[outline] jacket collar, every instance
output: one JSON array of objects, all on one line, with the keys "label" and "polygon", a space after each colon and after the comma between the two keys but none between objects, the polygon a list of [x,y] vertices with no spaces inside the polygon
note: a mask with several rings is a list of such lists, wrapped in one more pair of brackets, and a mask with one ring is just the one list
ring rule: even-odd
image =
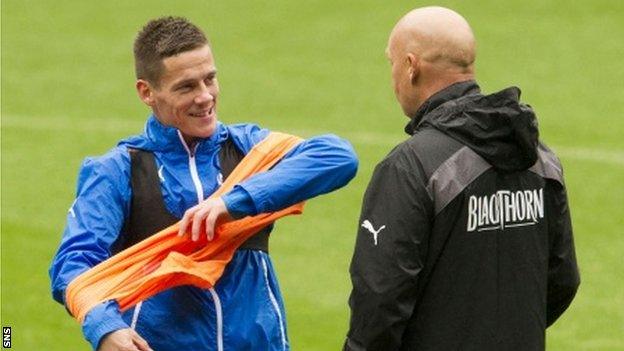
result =
[{"label": "jacket collar", "polygon": [[467,95],[480,93],[480,88],[474,80],[469,80],[467,81],[457,82],[439,91],[427,99],[419,108],[414,117],[411,118],[409,123],[405,127],[405,132],[410,135],[412,135],[416,132],[417,128],[424,116],[444,103],[461,97]]},{"label": "jacket collar", "polygon": [[[169,126],[163,124],[156,118],[154,114],[150,114],[145,126],[144,137],[147,142],[142,148],[146,148],[152,151],[183,152],[187,153],[187,147],[180,132],[177,128]],[[198,151],[207,151],[217,146],[220,140],[227,138],[227,129],[218,121],[214,133],[209,137],[201,139],[190,149]]]}]

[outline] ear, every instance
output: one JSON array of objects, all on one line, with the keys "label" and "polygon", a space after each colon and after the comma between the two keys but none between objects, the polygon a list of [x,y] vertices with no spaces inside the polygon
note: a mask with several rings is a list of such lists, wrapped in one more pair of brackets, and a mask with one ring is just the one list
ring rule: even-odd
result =
[{"label": "ear", "polygon": [[415,83],[420,73],[420,64],[419,57],[412,53],[407,53],[408,72],[411,83]]},{"label": "ear", "polygon": [[140,99],[148,106],[153,107],[155,102],[154,95],[154,89],[148,81],[139,78],[136,82],[135,86]]}]

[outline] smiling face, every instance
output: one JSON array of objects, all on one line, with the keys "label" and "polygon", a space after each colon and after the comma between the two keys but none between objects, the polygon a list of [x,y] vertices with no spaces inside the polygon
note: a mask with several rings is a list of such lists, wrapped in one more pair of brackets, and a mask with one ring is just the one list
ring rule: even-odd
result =
[{"label": "smiling face", "polygon": [[142,79],[137,80],[136,86],[140,97],[147,105],[151,107],[157,119],[163,124],[177,128],[182,134],[186,142],[190,144],[199,138],[205,138],[211,136],[215,131],[217,120],[216,106],[219,90],[214,59],[209,46],[205,45],[196,49],[188,51],[166,58],[162,61],[164,69],[157,86]]}]

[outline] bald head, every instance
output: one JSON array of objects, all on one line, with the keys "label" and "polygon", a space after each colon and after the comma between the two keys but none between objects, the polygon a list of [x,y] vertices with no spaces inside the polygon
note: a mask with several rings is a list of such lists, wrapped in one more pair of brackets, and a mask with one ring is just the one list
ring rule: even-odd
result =
[{"label": "bald head", "polygon": [[395,26],[390,37],[390,45],[396,45],[405,51],[417,54],[423,61],[464,72],[473,70],[473,66],[475,59],[475,41],[472,30],[466,20],[460,15],[452,10],[441,7],[425,7],[410,11]]},{"label": "bald head", "polygon": [[387,54],[393,66],[393,80],[397,97],[407,115],[411,117],[425,100],[438,91],[456,82],[474,79],[475,39],[472,30],[466,20],[459,14],[449,9],[441,7],[425,7],[411,11],[401,18],[392,31],[388,43]]}]

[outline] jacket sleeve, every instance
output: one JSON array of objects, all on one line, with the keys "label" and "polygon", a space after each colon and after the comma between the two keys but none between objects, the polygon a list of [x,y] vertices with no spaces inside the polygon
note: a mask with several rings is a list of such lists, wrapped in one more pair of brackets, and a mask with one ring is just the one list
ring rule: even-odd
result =
[{"label": "jacket sleeve", "polygon": [[[129,192],[128,177],[122,173],[129,172],[129,159],[116,160],[86,159],[82,166],[78,178],[77,196],[68,213],[66,226],[59,247],[49,270],[53,298],[60,303],[65,304],[65,291],[69,283],[80,274],[110,257],[110,249],[121,231],[129,202]],[[82,326],[85,337],[96,350],[101,338],[112,331],[128,327],[122,319],[116,302],[110,301],[98,306],[89,312]]]},{"label": "jacket sleeve", "polygon": [[551,182],[552,188],[552,200],[550,203],[551,210],[549,214],[549,234],[550,246],[548,270],[547,305],[547,326],[552,325],[562,314],[569,306],[575,295],[580,284],[580,277],[576,259],[572,228],[569,207],[565,188],[562,183],[555,182]]},{"label": "jacket sleeve", "polygon": [[[269,171],[257,174],[237,185],[223,197],[229,211],[237,217],[275,211],[322,194],[330,192],[345,185],[355,176],[358,165],[357,157],[352,147],[348,142],[333,135],[324,135],[305,140],[288,153],[282,160]],[[248,127],[245,152],[269,133],[266,129],[253,128]]]},{"label": "jacket sleeve", "polygon": [[430,228],[431,201],[426,193],[425,183],[416,170],[406,167],[406,162],[391,156],[377,166],[365,194],[350,272],[353,286],[349,301],[351,312],[350,327],[343,350],[396,350],[400,348],[402,336],[417,301],[416,288],[420,273],[423,268]]}]

